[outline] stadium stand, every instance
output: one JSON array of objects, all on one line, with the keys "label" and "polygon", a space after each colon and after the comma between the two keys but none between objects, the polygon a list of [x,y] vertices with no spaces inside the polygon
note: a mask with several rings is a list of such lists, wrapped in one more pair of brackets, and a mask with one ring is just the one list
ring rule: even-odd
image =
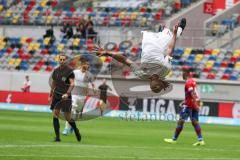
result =
[{"label": "stadium stand", "polygon": [[[93,40],[89,39],[87,40],[78,38],[62,39],[51,44],[50,43],[50,38],[44,38],[36,39],[28,37],[23,37],[19,38],[13,37],[0,37],[0,68],[3,70],[15,70],[13,69],[28,71],[45,71],[50,72],[57,64],[55,58],[60,52],[64,51],[71,57],[80,53],[83,54],[91,54],[91,50],[93,46]],[[169,77],[180,77],[182,67],[190,67],[194,73],[195,77],[202,79],[231,80],[239,80],[240,66],[240,50],[236,50],[212,49],[205,49],[183,48],[176,48],[173,55],[174,58],[172,62],[173,67],[173,71],[169,75]],[[137,58],[140,56],[141,50],[141,45],[133,45],[127,52],[126,50],[127,55]],[[105,64],[106,67],[112,59],[102,57],[101,59]],[[124,70],[122,74],[125,75],[129,75],[130,70]],[[124,51],[120,47],[116,47],[115,50],[119,50]]]},{"label": "stadium stand", "polygon": [[137,1],[138,0],[131,1],[125,0],[124,2],[119,0],[112,0],[95,3],[97,4],[92,7],[82,7],[76,6],[66,7],[58,7],[59,0],[24,0],[4,10],[0,14],[0,24],[26,24],[49,25],[63,25],[64,23],[77,24],[82,19],[87,17],[91,17],[95,25],[106,26],[140,26],[144,27],[152,25],[154,23],[172,15],[172,14],[176,13],[185,7],[198,0],[188,1],[190,0],[175,1],[177,0],[163,1],[149,1],[145,0]]},{"label": "stadium stand", "polygon": [[232,14],[229,18],[225,18],[220,21],[221,22],[215,21],[208,25],[209,29],[210,27],[210,32],[208,32],[208,35],[211,36],[221,36],[237,27],[239,27],[240,23],[240,13],[236,13]]}]

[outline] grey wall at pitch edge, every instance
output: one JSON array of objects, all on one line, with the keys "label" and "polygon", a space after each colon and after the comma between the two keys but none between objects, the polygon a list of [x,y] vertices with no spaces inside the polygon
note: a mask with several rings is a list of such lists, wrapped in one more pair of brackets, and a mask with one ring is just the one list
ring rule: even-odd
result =
[{"label": "grey wall at pitch edge", "polygon": [[[0,90],[9,91],[20,91],[20,89],[23,85],[23,82],[26,75],[29,75],[32,83],[31,90],[33,92],[49,92],[50,88],[48,82],[50,73],[23,72],[14,71],[0,71]],[[239,95],[240,85],[240,81],[210,81],[198,80],[198,87],[200,95],[203,100],[218,101],[233,101],[237,102],[240,101]],[[139,95],[129,92],[129,88],[141,85],[147,87],[143,90],[149,90],[148,82],[140,80],[134,79],[127,79],[113,78],[105,76],[99,76],[95,83],[97,87],[102,83],[102,79],[105,78],[107,79],[107,82],[113,89],[112,95],[113,94],[121,96],[125,96],[143,98]],[[184,99],[184,83],[182,80],[170,79],[169,80],[173,85],[173,90],[169,93],[159,97],[170,99]],[[214,89],[210,92],[202,93],[201,88],[207,85],[212,85],[210,86]]]}]

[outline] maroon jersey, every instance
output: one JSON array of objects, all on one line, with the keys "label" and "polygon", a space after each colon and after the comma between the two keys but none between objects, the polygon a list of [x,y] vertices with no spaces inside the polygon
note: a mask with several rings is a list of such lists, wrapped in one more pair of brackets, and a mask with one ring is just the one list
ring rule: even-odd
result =
[{"label": "maroon jersey", "polygon": [[[186,80],[185,87],[185,99],[184,104],[189,107],[192,108],[197,108],[199,107],[197,103],[194,103],[199,100],[199,98],[197,94],[197,85],[195,80],[191,78],[189,78]],[[194,99],[193,95],[192,97],[192,92],[195,92],[197,96],[198,97]]]}]

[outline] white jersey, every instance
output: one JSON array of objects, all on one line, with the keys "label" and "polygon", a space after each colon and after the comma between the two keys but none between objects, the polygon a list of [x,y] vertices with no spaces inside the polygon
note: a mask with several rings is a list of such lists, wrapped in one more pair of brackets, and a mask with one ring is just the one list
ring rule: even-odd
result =
[{"label": "white jersey", "polygon": [[157,74],[161,79],[163,79],[167,76],[170,71],[171,67],[169,56],[165,55],[169,42],[173,39],[173,34],[169,29],[165,28],[162,32],[155,33],[146,31],[143,31],[142,48],[141,61],[141,65],[134,64],[130,66],[135,75],[141,79],[149,79],[153,74]]},{"label": "white jersey", "polygon": [[78,86],[87,87],[88,83],[86,82],[84,82],[84,78],[86,73],[84,73],[79,69],[73,71],[75,76],[74,82],[75,86]]},{"label": "white jersey", "polygon": [[72,102],[73,110],[81,111],[85,103],[86,96],[88,93],[88,84],[93,82],[93,75],[89,72],[88,71],[83,73],[80,69],[77,69],[73,71],[75,76],[74,81],[75,86],[72,92]]},{"label": "white jersey", "polygon": [[155,33],[146,31],[142,31],[143,36],[142,43],[142,50],[141,59],[141,63],[163,63],[164,61],[164,57],[169,43],[172,39],[173,38],[173,34],[169,29],[165,28],[162,32]]}]

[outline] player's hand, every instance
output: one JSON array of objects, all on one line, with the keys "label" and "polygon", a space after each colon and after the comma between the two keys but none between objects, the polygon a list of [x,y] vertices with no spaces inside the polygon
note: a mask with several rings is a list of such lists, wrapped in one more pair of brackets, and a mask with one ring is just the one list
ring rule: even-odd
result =
[{"label": "player's hand", "polygon": [[182,101],[179,105],[179,107],[183,107],[184,103],[184,101]]},{"label": "player's hand", "polygon": [[173,28],[173,34],[176,35],[177,35],[178,25],[175,25]]},{"label": "player's hand", "polygon": [[48,103],[51,104],[52,102],[52,96],[49,96],[48,99]]},{"label": "player's hand", "polygon": [[163,85],[163,89],[166,90],[170,85],[170,83],[166,81],[162,81]]},{"label": "player's hand", "polygon": [[100,57],[106,55],[106,51],[101,47],[99,45],[95,45],[93,48],[92,52],[95,54],[98,54],[96,55]]},{"label": "player's hand", "polygon": [[68,98],[68,94],[66,93],[62,95],[63,100],[64,99]]}]

